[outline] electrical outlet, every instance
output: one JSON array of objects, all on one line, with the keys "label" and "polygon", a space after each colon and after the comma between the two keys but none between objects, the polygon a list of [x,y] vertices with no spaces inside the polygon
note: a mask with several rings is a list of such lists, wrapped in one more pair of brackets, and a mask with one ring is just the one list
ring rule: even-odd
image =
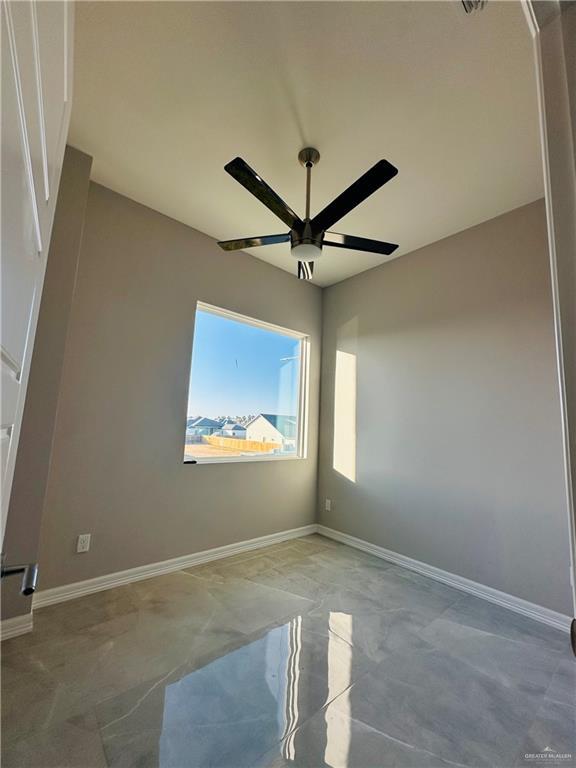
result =
[{"label": "electrical outlet", "polygon": [[83,553],[88,552],[90,548],[91,538],[91,534],[82,534],[78,536],[77,541],[77,553]]},{"label": "electrical outlet", "polygon": [[331,511],[332,502],[331,499],[326,498],[325,501],[325,511],[327,511],[327,512]]}]

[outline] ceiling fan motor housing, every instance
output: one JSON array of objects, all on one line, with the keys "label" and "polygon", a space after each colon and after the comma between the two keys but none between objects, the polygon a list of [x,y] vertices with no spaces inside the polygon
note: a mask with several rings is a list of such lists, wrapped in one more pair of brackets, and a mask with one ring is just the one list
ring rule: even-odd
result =
[{"label": "ceiling fan motor housing", "polygon": [[322,252],[323,232],[314,234],[312,230],[310,220],[306,219],[303,227],[301,231],[294,229],[290,230],[291,255],[298,260],[310,261],[318,259]]}]

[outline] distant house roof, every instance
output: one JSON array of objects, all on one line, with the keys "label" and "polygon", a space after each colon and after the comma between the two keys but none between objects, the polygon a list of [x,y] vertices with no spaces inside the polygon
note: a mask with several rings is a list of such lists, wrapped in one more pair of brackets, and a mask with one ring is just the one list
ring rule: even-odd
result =
[{"label": "distant house roof", "polygon": [[251,425],[260,417],[264,418],[286,438],[296,438],[297,434],[297,421],[296,417],[273,414],[258,414],[247,426]]},{"label": "distant house roof", "polygon": [[230,421],[226,421],[222,426],[222,429],[227,430],[246,430],[246,426],[242,425],[237,422]]},{"label": "distant house roof", "polygon": [[222,428],[222,422],[217,421],[206,417],[199,417],[191,423],[188,423],[188,428],[194,428],[198,427],[209,428],[214,428],[218,429]]}]

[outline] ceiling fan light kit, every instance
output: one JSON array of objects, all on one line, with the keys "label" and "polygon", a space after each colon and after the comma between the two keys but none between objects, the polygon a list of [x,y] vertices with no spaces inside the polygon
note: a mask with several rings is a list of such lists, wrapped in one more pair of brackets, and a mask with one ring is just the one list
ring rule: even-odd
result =
[{"label": "ceiling fan light kit", "polygon": [[284,234],[260,236],[224,241],[217,243],[224,250],[238,250],[290,241],[291,254],[298,263],[297,275],[299,279],[310,280],[313,276],[314,264],[322,254],[323,245],[389,255],[399,247],[395,244],[331,232],[327,230],[397,174],[398,170],[386,160],[379,161],[311,220],[310,215],[311,175],[313,167],[320,161],[320,155],[317,149],[308,147],[301,150],[298,156],[299,163],[306,169],[306,205],[305,216],[303,221],[251,167],[241,158],[237,157],[225,166],[225,170],[288,226],[291,230]]},{"label": "ceiling fan light kit", "polygon": [[304,243],[300,242],[291,246],[291,254],[293,258],[303,261],[316,261],[322,254],[322,247],[313,243]]}]

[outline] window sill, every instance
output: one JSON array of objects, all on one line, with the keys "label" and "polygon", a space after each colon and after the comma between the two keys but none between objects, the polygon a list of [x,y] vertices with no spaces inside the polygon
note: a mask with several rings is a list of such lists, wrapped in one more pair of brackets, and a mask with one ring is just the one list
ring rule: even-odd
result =
[{"label": "window sill", "polygon": [[256,463],[263,463],[279,461],[301,460],[306,457],[294,455],[296,456],[279,456],[257,457],[253,456],[221,458],[201,458],[194,460],[184,460],[183,464],[201,465],[208,464],[218,464],[241,463],[245,463],[249,462]]}]

